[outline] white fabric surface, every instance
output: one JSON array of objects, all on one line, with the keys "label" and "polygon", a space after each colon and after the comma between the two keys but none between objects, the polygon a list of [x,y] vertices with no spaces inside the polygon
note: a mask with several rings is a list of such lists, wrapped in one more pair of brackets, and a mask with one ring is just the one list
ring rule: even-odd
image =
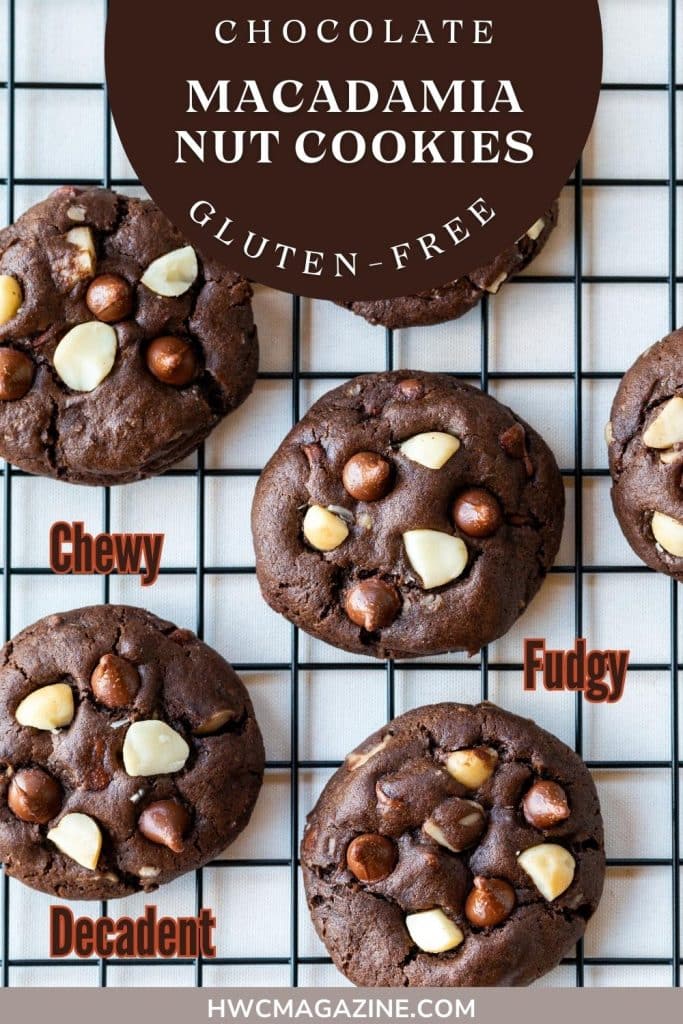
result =
[{"label": "white fabric surface", "polygon": [[[103,98],[99,91],[17,91],[16,177],[101,177],[103,146]],[[584,188],[584,274],[589,275],[667,275],[668,199],[666,188],[611,185]],[[509,285],[490,306],[490,371],[574,370],[574,291],[572,283]],[[245,866],[204,872],[204,902],[217,912],[219,956],[288,958],[290,951],[290,868]],[[96,0],[17,0],[17,80],[101,82],[104,3]],[[634,663],[668,663],[670,582],[641,572],[599,576],[588,572],[584,579],[584,632],[592,646],[631,648]],[[386,718],[384,671],[350,671],[300,671],[300,759],[338,759]],[[670,867],[610,868],[603,901],[586,939],[586,956],[670,957],[671,871]],[[667,178],[667,92],[604,92],[585,160],[586,178]],[[638,353],[668,330],[667,285],[586,284],[584,288],[584,371],[624,371]],[[583,707],[584,755],[597,760],[670,759],[670,679],[666,670],[631,673],[622,702],[616,707]],[[605,819],[610,858],[671,858],[670,770],[596,770]],[[206,639],[234,662],[288,663],[291,652],[291,629],[260,601],[254,575],[206,576]],[[665,83],[667,78],[667,0],[603,0],[606,82]],[[113,491],[112,527],[119,530],[166,532],[165,566],[193,568],[195,562],[196,482],[170,477]],[[35,567],[47,564],[47,527],[57,519],[82,519],[96,532],[103,522],[100,492],[18,477],[13,482],[12,566]],[[260,380],[253,398],[214,434],[206,448],[207,467],[261,468],[291,424],[291,381]],[[301,370],[325,373],[383,369],[384,334],[329,304],[302,303]],[[206,480],[206,564],[253,566],[248,512],[256,478]],[[543,431],[565,471],[574,464],[573,388],[571,380],[491,382],[491,390]],[[480,371],[480,314],[476,311],[456,324],[396,334],[395,365],[473,373]],[[521,622],[489,651],[492,662],[518,662],[524,636],[544,635],[552,646],[571,646],[574,638],[574,575],[554,574]],[[289,770],[271,769],[251,826],[227,854],[232,859],[289,858]],[[49,612],[101,600],[103,584],[96,578],[14,577],[11,632]],[[587,478],[584,483],[584,564],[638,565],[611,515],[607,480]],[[290,751],[290,673],[277,669],[246,674],[272,761],[288,760]],[[490,672],[490,696],[510,709],[533,717],[569,743],[574,743],[574,701],[562,695],[523,695],[519,672]],[[396,671],[396,712],[436,699],[479,699],[478,671],[404,670]],[[112,580],[111,599],[140,603],[184,626],[194,626],[195,584],[192,575],[164,576],[153,589],[142,591],[136,580]],[[48,950],[47,910],[50,900],[10,882],[10,958],[46,958]],[[256,306],[263,350],[262,371],[291,371],[291,298],[258,288]],[[584,467],[606,468],[603,428],[616,384],[610,380],[584,382]],[[574,190],[566,188],[562,197],[561,226],[529,274],[572,277]],[[668,985],[670,967],[628,965],[621,967],[586,966],[586,985]],[[96,985],[96,966],[11,968],[11,985]],[[192,985],[193,970],[171,964],[163,967],[111,967],[107,976],[110,985]],[[288,966],[207,966],[206,985],[289,984]],[[194,914],[194,878],[190,876],[162,890],[155,899],[162,913]],[[301,770],[299,796],[302,818],[330,774],[327,770]],[[355,659],[301,635],[300,658],[306,662],[349,662]],[[311,927],[300,891],[299,956],[318,957],[325,954]],[[301,984],[343,984],[343,980],[330,965],[308,964],[300,967]],[[574,487],[567,478],[568,514],[560,565],[573,565]],[[45,195],[49,188],[16,186],[16,214]],[[302,382],[301,410],[335,382]],[[112,170],[115,180],[134,175],[115,140]],[[540,983],[571,987],[576,972],[565,965]],[[109,910],[135,915],[146,901],[136,897]],[[6,92],[0,89],[0,139],[5,139]],[[0,32],[0,81],[7,73],[5,39]],[[0,143],[0,177],[6,173],[8,154]],[[679,274],[683,264],[683,234],[679,232]],[[0,25],[5,26],[6,0],[0,0]],[[683,168],[683,129],[677,148]],[[81,910],[97,916],[94,903]]]}]

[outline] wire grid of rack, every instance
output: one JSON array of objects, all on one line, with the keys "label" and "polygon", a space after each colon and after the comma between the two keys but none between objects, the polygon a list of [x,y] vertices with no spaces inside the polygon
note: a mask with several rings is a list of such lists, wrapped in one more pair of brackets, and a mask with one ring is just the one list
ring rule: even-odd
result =
[{"label": "wire grid of rack", "polygon": [[[668,81],[659,83],[606,82],[603,92],[634,90],[668,94],[668,177],[664,179],[584,178],[581,164],[568,184],[574,195],[574,246],[572,274],[545,276],[532,273],[515,281],[516,288],[529,283],[563,283],[573,287],[573,368],[565,371],[490,371],[490,311],[486,300],[480,309],[479,372],[460,373],[487,390],[493,381],[567,381],[572,385],[574,467],[562,470],[566,480],[573,481],[574,563],[558,565],[553,572],[573,575],[574,635],[584,636],[584,580],[589,574],[649,572],[642,566],[586,563],[584,559],[583,514],[583,482],[607,476],[607,470],[584,465],[584,382],[618,380],[619,373],[584,370],[584,339],[583,294],[585,284],[658,284],[668,286],[670,327],[677,327],[677,287],[683,280],[677,276],[677,188],[683,184],[677,177],[677,95],[683,88],[676,80],[676,0],[667,0],[669,21]],[[298,630],[290,629],[288,662],[251,662],[235,665],[241,672],[285,672],[288,676],[290,727],[290,758],[269,761],[268,770],[287,773],[290,781],[288,857],[221,860],[196,873],[194,897],[197,909],[204,904],[206,871],[240,868],[287,869],[290,878],[289,955],[272,955],[267,946],[259,954],[241,957],[218,956],[211,968],[245,965],[281,965],[287,969],[289,984],[298,985],[303,965],[329,963],[326,957],[300,954],[300,884],[298,864],[301,813],[299,780],[302,771],[335,769],[339,761],[304,759],[299,754],[300,709],[305,698],[299,677],[305,672],[382,672],[385,680],[385,717],[390,720],[396,711],[396,665],[360,661],[303,661]],[[667,188],[669,273],[665,276],[585,275],[584,270],[584,188],[616,186]],[[670,718],[670,746],[658,759],[588,761],[591,769],[670,770],[671,849],[668,857],[610,858],[609,869],[658,867],[670,871],[672,911],[669,955],[652,957],[586,956],[582,942],[564,963],[572,972],[573,985],[584,986],[586,967],[649,964],[668,968],[670,984],[679,987],[681,956],[681,872],[679,773],[680,767],[678,673],[679,665],[679,617],[677,587],[671,582],[668,598],[670,637],[669,661],[632,664],[631,672],[666,671],[669,680],[667,713]],[[15,187],[32,186],[47,190],[65,183],[64,177],[20,177],[15,173],[16,97],[23,90],[85,90],[101,94],[104,144],[101,177],[72,182],[132,189],[140,182],[112,176],[112,132],[106,85],[102,82],[18,81],[16,75],[16,36],[18,11],[23,0],[7,0],[7,75],[0,88],[6,97],[7,172],[0,182],[7,189],[6,221],[15,218]],[[206,581],[209,576],[253,574],[253,566],[206,564],[207,481],[212,478],[258,477],[258,469],[208,467],[203,448],[198,455],[196,468],[172,470],[169,476],[192,476],[196,490],[195,565],[161,570],[194,577],[195,628],[203,636],[206,618]],[[13,565],[13,492],[22,473],[6,465],[2,472],[5,514],[2,569],[4,636],[10,638],[14,580],[22,576],[45,578],[50,569]],[[261,372],[261,380],[283,380],[291,385],[291,423],[298,421],[301,410],[301,389],[309,380],[335,383],[365,369],[323,372],[307,371],[301,366],[301,299],[291,298],[291,372]],[[3,874],[0,890],[0,986],[9,986],[12,968],[34,968],[46,962],[11,954],[12,910],[9,879]],[[490,672],[520,672],[521,663],[492,661],[484,650],[478,663],[458,660],[403,664],[399,668],[476,673],[480,699],[488,698]],[[574,746],[579,753],[583,751],[584,717],[581,695],[577,693],[573,707]],[[117,961],[94,961],[87,965],[104,987]],[[395,335],[384,332],[384,357],[387,370],[396,363]],[[112,493],[104,488],[101,498],[101,527],[110,529]],[[193,983],[200,987],[205,981],[206,963],[200,958],[182,964],[193,969]],[[111,579],[102,578],[101,601],[110,601]],[[60,971],[83,966],[83,961],[69,960],[58,963]],[[127,961],[127,966],[150,966],[149,960]]]}]

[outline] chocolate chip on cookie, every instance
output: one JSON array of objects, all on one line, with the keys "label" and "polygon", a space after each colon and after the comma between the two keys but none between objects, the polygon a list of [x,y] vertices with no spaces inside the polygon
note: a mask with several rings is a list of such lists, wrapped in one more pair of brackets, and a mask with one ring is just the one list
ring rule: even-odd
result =
[{"label": "chocolate chip on cookie", "polygon": [[97,485],[125,483],[161,473],[192,452],[224,417],[243,402],[252,389],[257,370],[258,344],[253,320],[250,284],[216,263],[202,259],[153,204],[102,189],[61,188],[0,233],[0,455],[26,471],[78,483]]},{"label": "chocolate chip on cookie", "polygon": [[133,290],[127,281],[118,275],[110,274],[103,274],[93,280],[86,294],[86,303],[91,313],[101,321],[110,324],[126,319],[132,314],[134,299]]},{"label": "chocolate chip on cookie", "polygon": [[[329,782],[308,818],[301,849],[304,883],[314,926],[337,966],[354,984],[374,986],[514,986],[530,984],[558,964],[583,934],[601,896],[605,867],[602,821],[595,786],[579,755],[536,725],[492,705],[441,704],[415,709],[392,721],[361,744]],[[552,829],[551,837],[538,829]]]},{"label": "chocolate chip on cookie", "polygon": [[563,526],[564,492],[556,462],[539,435],[493,398],[446,375],[401,371],[360,377],[322,397],[291,432],[264,470],[256,490],[252,518],[258,577],[265,600],[276,610],[313,635],[342,649],[382,657],[405,658],[462,649],[473,652],[508,630],[537,591],[557,552]]},{"label": "chocolate chip on cookie", "polygon": [[49,616],[21,633],[4,648],[0,676],[0,857],[11,875],[36,889],[68,899],[111,899],[154,888],[199,867],[220,854],[246,826],[261,785],[264,761],[262,740],[246,690],[227,662],[188,631],[182,646],[175,641],[176,627],[142,610],[119,606],[102,606]]},{"label": "chocolate chip on cookie", "polygon": [[11,811],[21,820],[38,824],[45,824],[58,815],[62,802],[62,791],[58,783],[46,772],[40,769],[24,769],[12,775],[7,795],[7,802]]},{"label": "chocolate chip on cookie", "polygon": [[14,402],[24,397],[30,389],[34,378],[34,366],[30,358],[24,353],[16,349],[4,348],[0,350],[0,402]]},{"label": "chocolate chip on cookie", "polygon": [[490,928],[500,924],[509,917],[515,907],[516,899],[514,888],[507,882],[501,879],[477,877],[473,878],[473,887],[468,896],[465,905],[465,914],[469,922],[477,928]]},{"label": "chocolate chip on cookie", "polygon": [[177,337],[164,337],[155,339],[148,348],[146,356],[147,365],[150,371],[156,378],[164,383],[177,387],[183,387],[190,383],[196,375],[197,369],[197,361],[191,344]]}]

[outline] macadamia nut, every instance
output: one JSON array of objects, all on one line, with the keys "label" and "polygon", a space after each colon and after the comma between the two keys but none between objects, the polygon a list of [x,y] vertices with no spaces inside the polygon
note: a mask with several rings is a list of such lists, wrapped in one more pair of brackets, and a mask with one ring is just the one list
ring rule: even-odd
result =
[{"label": "macadamia nut", "polygon": [[683,442],[683,398],[675,396],[662,407],[658,414],[651,422],[643,434],[643,441],[646,446],[655,449],[667,449],[678,443]]},{"label": "macadamia nut", "polygon": [[463,749],[452,752],[447,758],[446,767],[450,775],[469,790],[476,790],[488,780],[494,773],[498,760],[498,753],[491,747],[478,747],[470,749]]},{"label": "macadamia nut", "polygon": [[86,815],[79,813],[72,813],[64,816],[55,828],[47,832],[47,838],[65,855],[87,869],[96,871],[102,847],[102,835],[99,827],[93,819]]},{"label": "macadamia nut", "polygon": [[651,525],[654,538],[664,551],[676,557],[683,557],[683,523],[661,512],[654,512]]},{"label": "macadamia nut", "polygon": [[349,529],[346,523],[341,517],[319,505],[313,505],[308,509],[303,522],[303,530],[304,536],[310,545],[320,551],[326,552],[334,550],[346,540],[349,534]]},{"label": "macadamia nut", "polygon": [[551,843],[547,843],[532,847],[522,852],[517,859],[519,865],[529,876],[536,887],[544,898],[550,903],[567,890],[573,881],[575,870],[575,861],[573,857],[564,847]]},{"label": "macadamia nut", "polygon": [[75,712],[73,694],[70,686],[62,683],[42,687],[34,691],[25,698],[16,709],[15,718],[20,725],[46,731],[53,731],[69,725],[73,720]]},{"label": "macadamia nut", "polygon": [[408,931],[413,942],[422,950],[429,953],[441,953],[456,948],[464,941],[464,935],[460,928],[452,921],[446,915],[441,908],[430,910],[407,915],[405,920]]},{"label": "macadamia nut", "polygon": [[14,318],[21,307],[23,300],[23,296],[21,288],[18,281],[14,277],[7,275],[0,275],[0,326],[3,326]]},{"label": "macadamia nut", "polygon": [[424,589],[429,590],[449,583],[461,576],[467,566],[468,558],[468,550],[463,540],[452,535],[432,530],[412,530],[403,534],[403,538],[407,557],[412,567],[420,578]]},{"label": "macadamia nut", "polygon": [[460,448],[460,440],[451,434],[440,432],[417,434],[404,442],[400,447],[400,451],[404,456],[412,461],[432,470],[440,470]]},{"label": "macadamia nut", "polygon": [[189,756],[190,750],[188,745],[181,735],[164,722],[156,720],[147,720],[133,723],[127,731],[123,748],[123,760],[126,773],[132,777],[148,776],[174,773],[182,770]]},{"label": "macadamia nut", "polygon": [[115,330],[109,325],[99,322],[88,322],[77,326],[67,333],[56,348],[54,355],[54,366],[61,379],[71,390],[79,392],[90,392],[95,390],[110,374],[115,362],[117,350],[117,336]]},{"label": "macadamia nut", "polygon": [[186,293],[196,281],[199,271],[197,256],[195,250],[189,245],[164,255],[151,263],[140,281],[151,291],[161,296],[168,297],[178,297]]}]

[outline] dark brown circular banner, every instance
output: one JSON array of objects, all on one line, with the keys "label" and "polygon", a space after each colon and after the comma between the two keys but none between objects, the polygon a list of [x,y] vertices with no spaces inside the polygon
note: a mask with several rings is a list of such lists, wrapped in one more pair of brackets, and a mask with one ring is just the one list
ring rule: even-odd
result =
[{"label": "dark brown circular banner", "polygon": [[114,118],[129,158],[152,197],[198,248],[256,281],[303,295],[335,299],[386,298],[436,287],[476,269],[530,229],[559,193],[579,157],[593,120],[599,94],[602,60],[602,34],[597,0],[449,0],[428,0],[412,5],[363,0],[204,0],[179,7],[164,0],[111,0],[107,38],[107,72]]}]

